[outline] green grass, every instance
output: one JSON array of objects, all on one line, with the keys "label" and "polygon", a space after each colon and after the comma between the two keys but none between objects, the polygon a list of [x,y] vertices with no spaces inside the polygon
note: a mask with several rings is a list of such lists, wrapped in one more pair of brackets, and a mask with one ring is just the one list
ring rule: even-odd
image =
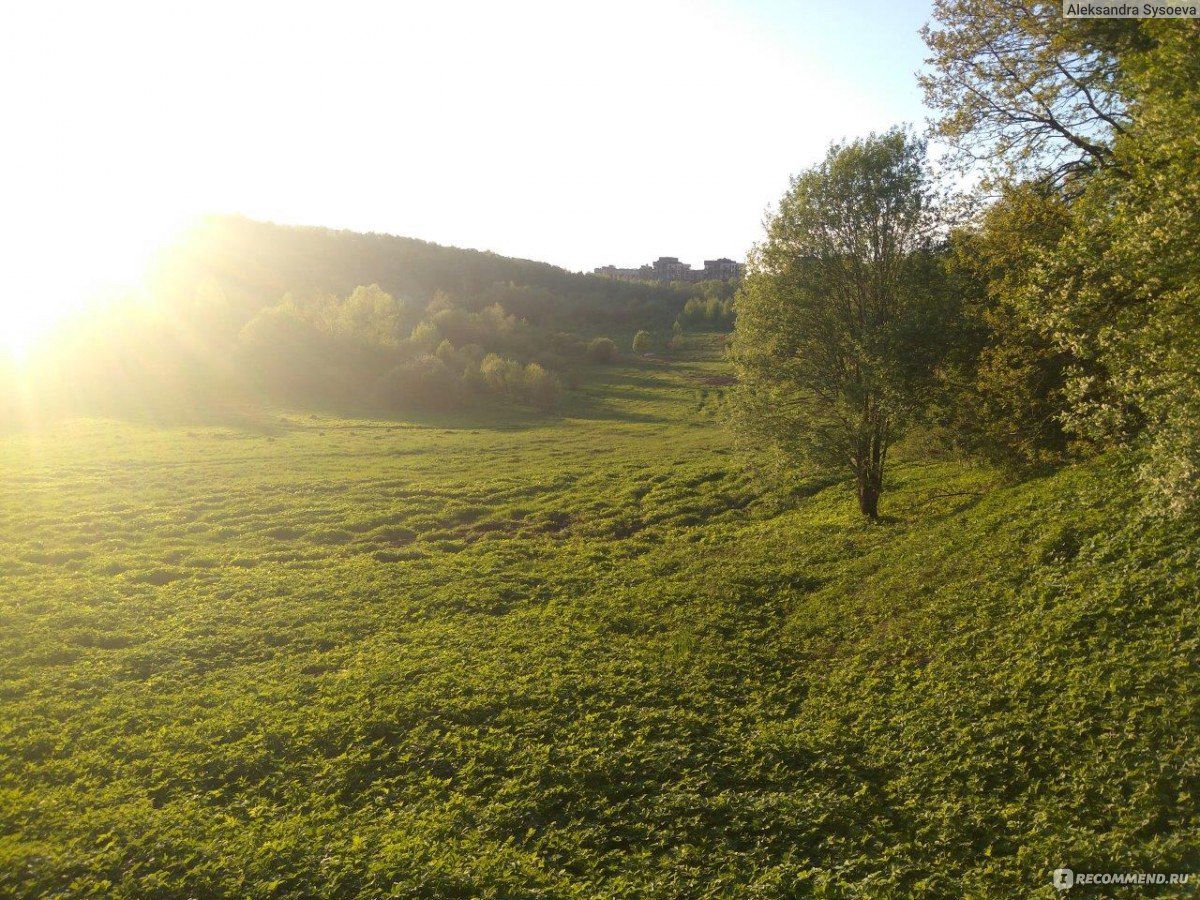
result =
[{"label": "green grass", "polygon": [[0,436],[0,894],[22,896],[656,896],[1052,896],[1051,869],[1197,871],[1200,527],[1141,518],[1118,459],[1004,487],[988,469],[914,461],[895,467],[882,526],[860,522],[848,486],[804,478],[770,491],[751,479],[718,423],[722,368],[700,342],[669,360],[596,371],[555,418],[511,410],[397,421],[280,413],[176,425],[90,420],[44,423]]}]

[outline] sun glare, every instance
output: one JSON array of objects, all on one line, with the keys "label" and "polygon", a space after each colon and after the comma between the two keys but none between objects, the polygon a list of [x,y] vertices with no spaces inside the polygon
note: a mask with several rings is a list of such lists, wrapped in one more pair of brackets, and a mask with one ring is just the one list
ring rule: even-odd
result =
[{"label": "sun glare", "polygon": [[21,223],[12,223],[13,233],[6,242],[19,250],[3,263],[6,289],[0,296],[0,346],[13,363],[23,363],[52,336],[56,329],[87,308],[142,288],[147,267],[154,254],[168,244],[180,231],[184,217],[122,215],[115,213],[103,216],[79,216],[50,227],[21,229]]}]

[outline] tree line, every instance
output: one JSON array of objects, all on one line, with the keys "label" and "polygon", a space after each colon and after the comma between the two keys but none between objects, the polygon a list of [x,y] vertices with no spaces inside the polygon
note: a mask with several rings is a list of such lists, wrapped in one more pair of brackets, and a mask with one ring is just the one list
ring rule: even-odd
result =
[{"label": "tree line", "polygon": [[236,403],[318,404],[339,410],[426,410],[458,408],[476,401],[515,402],[551,411],[592,365],[616,362],[618,344],[596,333],[666,332],[693,300],[731,290],[721,285],[632,283],[567,272],[554,266],[391,236],[274,225],[226,215],[206,218],[158,257],[143,290],[82,313],[67,321],[22,372],[0,369],[0,415],[62,407],[93,412],[145,411],[163,415]]},{"label": "tree line", "polygon": [[462,408],[480,400],[522,403],[547,412],[556,408],[567,390],[577,387],[592,366],[616,363],[622,354],[616,342],[606,337],[582,338],[574,333],[535,325],[495,303],[480,310],[467,309],[440,292],[426,305],[398,298],[374,284],[357,287],[347,295],[285,296],[242,323],[232,302],[218,287],[209,284],[187,303],[164,305],[130,299],[69,322],[27,370],[0,373],[8,415],[19,415],[22,400],[35,412],[64,409],[96,413],[144,412],[164,416],[235,405],[270,403],[348,411],[430,411]]},{"label": "tree line", "polygon": [[263,309],[239,331],[238,364],[265,394],[292,402],[365,403],[396,409],[447,409],[461,406],[473,397],[493,395],[528,403],[546,412],[556,407],[565,388],[576,386],[580,363],[613,363],[620,355],[615,341],[602,337],[586,341],[571,332],[545,330],[516,317],[497,302],[479,311],[466,310],[442,292],[423,307],[392,296],[377,285],[357,287],[348,297],[325,296],[302,301],[287,295],[276,305]]},{"label": "tree line", "polygon": [[741,431],[776,448],[788,459],[844,468],[853,474],[863,515],[878,517],[888,453],[905,433],[918,426],[959,452],[983,457],[1012,470],[1028,470],[1119,447],[1131,450],[1148,499],[1156,508],[1178,513],[1194,507],[1200,493],[1200,52],[1200,24],[1192,20],[1064,19],[1057,4],[999,0],[937,0],[934,21],[922,32],[932,55],[922,81],[936,137],[952,147],[950,175],[974,174],[978,185],[967,197],[948,192],[927,159],[926,140],[903,127],[834,145],[821,163],[797,175],[771,218],[736,301],[737,321],[731,352],[741,380],[733,413]]}]

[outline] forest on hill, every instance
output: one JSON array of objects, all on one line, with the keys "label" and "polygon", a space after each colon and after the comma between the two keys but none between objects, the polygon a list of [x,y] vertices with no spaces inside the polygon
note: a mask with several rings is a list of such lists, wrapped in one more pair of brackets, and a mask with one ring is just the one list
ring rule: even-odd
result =
[{"label": "forest on hill", "polygon": [[632,282],[567,272],[554,266],[394,236],[265,223],[234,216],[212,216],[199,221],[155,257],[144,286],[65,323],[44,352],[26,365],[27,373],[4,372],[7,418],[20,417],[22,404],[39,409],[145,413],[160,417],[266,402],[298,404],[345,410],[446,410],[476,403],[514,402],[549,411],[597,365],[611,364],[620,352],[631,352],[637,332],[643,332],[637,351],[664,350],[682,329],[730,324],[733,282],[672,283]]},{"label": "forest on hill", "polygon": [[[490,252],[444,246],[406,237],[259,222],[236,216],[210,216],[196,223],[159,261],[152,282],[157,294],[188,296],[201,284],[216,285],[245,316],[288,295],[303,299],[321,296],[347,297],[359,286],[377,284],[386,292],[421,308],[439,296],[472,312],[500,303],[508,313],[548,327],[635,325],[669,327],[684,302],[698,292],[686,285],[619,280],[570,272],[550,264],[506,257]],[[731,290],[712,284],[706,290],[728,296]]]}]

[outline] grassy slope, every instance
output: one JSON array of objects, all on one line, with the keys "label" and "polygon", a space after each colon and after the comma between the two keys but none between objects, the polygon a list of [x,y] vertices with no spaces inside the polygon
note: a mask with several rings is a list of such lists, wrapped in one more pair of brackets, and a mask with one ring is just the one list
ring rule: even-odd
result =
[{"label": "grassy slope", "polygon": [[0,894],[239,895],[560,896],[1051,895],[1049,871],[1064,862],[1080,870],[1197,868],[1199,528],[1141,520],[1116,468],[1103,463],[1004,488],[986,471],[950,464],[900,465],[886,503],[894,521],[873,528],[858,521],[846,486],[801,485],[788,504],[760,493],[738,465],[714,419],[713,363],[691,362],[619,370],[573,398],[562,420],[518,416],[397,422],[279,415],[244,422],[159,428],[101,421],[62,422],[0,439]]}]

